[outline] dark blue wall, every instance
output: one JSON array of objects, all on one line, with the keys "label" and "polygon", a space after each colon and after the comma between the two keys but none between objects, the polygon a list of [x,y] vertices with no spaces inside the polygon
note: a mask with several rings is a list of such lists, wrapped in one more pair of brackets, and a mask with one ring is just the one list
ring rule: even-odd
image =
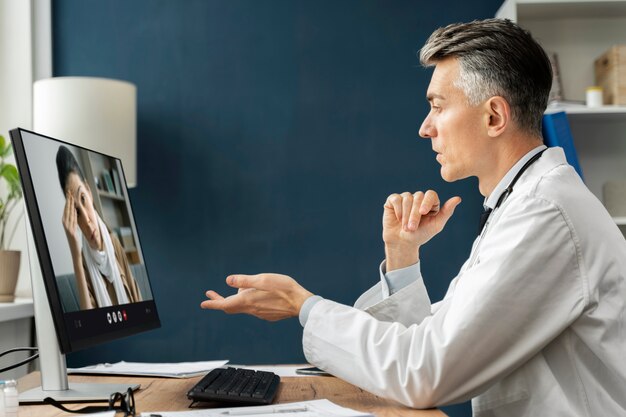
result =
[{"label": "dark blue wall", "polygon": [[377,268],[383,256],[381,225],[382,206],[388,193],[433,188],[446,198],[458,193],[464,200],[445,230],[422,251],[423,269],[433,301],[442,298],[449,282],[468,255],[482,201],[473,179],[454,184],[443,183],[429,141],[418,139],[417,131],[428,107],[424,97],[431,71],[420,68],[416,53],[433,29],[445,24],[493,16],[500,0],[427,2],[423,1],[167,0],[57,0],[53,2],[54,76],[96,76],[129,80],[138,86],[138,187],[130,191],[146,259],[163,328],[69,356],[70,365],[116,360],[175,361],[229,358],[234,363],[302,363],[301,329],[296,319],[272,324],[252,318],[205,311],[198,308],[206,288],[230,293],[223,280],[230,273],[280,272],[293,276],[312,292],[348,304],[378,279]]}]

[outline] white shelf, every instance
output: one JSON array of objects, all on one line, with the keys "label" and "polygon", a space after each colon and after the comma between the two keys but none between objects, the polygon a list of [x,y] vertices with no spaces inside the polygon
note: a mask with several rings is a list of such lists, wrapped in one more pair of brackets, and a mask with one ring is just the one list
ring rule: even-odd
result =
[{"label": "white shelf", "polygon": [[34,317],[33,300],[24,298],[16,298],[15,302],[9,303],[0,303],[0,322],[6,322],[26,318]]},{"label": "white shelf", "polygon": [[562,111],[566,112],[569,117],[576,120],[581,119],[581,120],[592,119],[599,121],[616,120],[624,120],[626,117],[626,106],[607,105],[600,107],[587,107],[583,105],[575,105],[571,106],[565,105],[560,105],[556,106],[549,106],[545,113],[548,114],[554,113]]},{"label": "white shelf", "polygon": [[517,0],[517,15],[518,19],[543,19],[550,15],[550,20],[558,16],[559,19],[566,18],[605,18],[626,17],[626,3],[621,0],[556,0],[549,1],[541,0]]},{"label": "white shelf", "polygon": [[124,197],[107,191],[102,190],[98,190],[99,195],[102,197],[108,198],[114,200],[121,201],[125,201]]},{"label": "white shelf", "polygon": [[602,115],[609,115],[611,114],[626,115],[626,106],[608,105],[597,107],[575,106],[566,106],[554,106],[556,107],[549,106],[546,113],[551,113],[559,111],[564,111],[569,114],[579,114]]},{"label": "white shelf", "polygon": [[626,225],[626,217],[613,217],[613,219],[617,225],[623,226],[621,225]]}]

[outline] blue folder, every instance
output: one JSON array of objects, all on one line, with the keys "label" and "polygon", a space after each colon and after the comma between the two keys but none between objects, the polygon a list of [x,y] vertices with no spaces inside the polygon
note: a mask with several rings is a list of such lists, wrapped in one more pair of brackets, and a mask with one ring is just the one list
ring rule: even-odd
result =
[{"label": "blue folder", "polygon": [[549,147],[559,146],[563,149],[568,163],[573,166],[582,179],[584,179],[573,140],[567,116],[565,112],[558,112],[554,113],[546,114],[543,117],[543,122],[542,131],[545,145]]}]

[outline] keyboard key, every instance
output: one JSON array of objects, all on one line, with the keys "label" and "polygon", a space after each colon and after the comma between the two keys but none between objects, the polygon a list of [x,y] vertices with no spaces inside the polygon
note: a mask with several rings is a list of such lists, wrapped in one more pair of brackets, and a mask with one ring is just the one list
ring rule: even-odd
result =
[{"label": "keyboard key", "polygon": [[197,388],[199,390],[203,390],[209,385],[217,378],[220,376],[221,372],[220,372],[215,369],[214,369],[202,378],[202,380],[193,388]]},{"label": "keyboard key", "polygon": [[260,381],[260,377],[256,375],[255,375],[250,378],[250,380],[243,390],[241,391],[240,396],[244,397],[248,397],[252,396],[252,395]]},{"label": "keyboard key", "polygon": [[263,374],[260,382],[257,386],[255,390],[252,395],[255,398],[262,398],[265,394],[269,387],[272,380],[273,375],[269,374],[265,373],[267,374]]},{"label": "keyboard key", "polygon": [[239,396],[243,389],[252,377],[249,375],[243,375],[242,377],[237,383],[228,393],[228,395],[237,396]]},{"label": "keyboard key", "polygon": [[206,392],[211,393],[216,393],[219,388],[231,378],[234,373],[234,368],[228,368],[221,372],[218,378],[217,378],[203,390]]}]

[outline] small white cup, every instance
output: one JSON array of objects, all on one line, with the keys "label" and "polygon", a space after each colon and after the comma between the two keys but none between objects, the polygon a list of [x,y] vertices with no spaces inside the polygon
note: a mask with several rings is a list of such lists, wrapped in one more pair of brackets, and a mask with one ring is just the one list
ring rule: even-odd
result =
[{"label": "small white cup", "polygon": [[601,107],[603,104],[603,91],[602,87],[596,86],[591,86],[586,88],[586,105],[589,107]]}]

